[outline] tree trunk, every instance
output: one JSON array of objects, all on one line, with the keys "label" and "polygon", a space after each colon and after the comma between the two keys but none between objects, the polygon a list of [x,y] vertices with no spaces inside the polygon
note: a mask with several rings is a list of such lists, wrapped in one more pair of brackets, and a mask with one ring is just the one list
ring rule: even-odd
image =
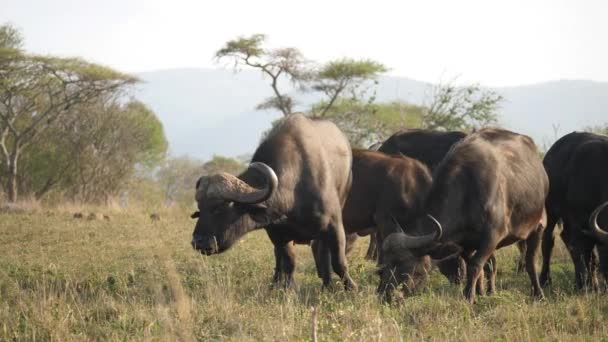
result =
[{"label": "tree trunk", "polygon": [[17,164],[19,153],[19,149],[15,148],[8,161],[8,172],[7,189],[7,193],[9,202],[13,203],[17,201],[18,195],[18,185]]}]

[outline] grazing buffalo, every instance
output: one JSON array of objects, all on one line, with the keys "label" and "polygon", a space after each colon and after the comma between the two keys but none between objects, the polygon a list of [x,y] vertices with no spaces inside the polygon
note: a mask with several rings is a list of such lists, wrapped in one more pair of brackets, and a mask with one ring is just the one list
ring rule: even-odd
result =
[{"label": "grazing buffalo", "polygon": [[[389,154],[401,154],[419,160],[433,172],[454,144],[462,140],[467,134],[457,131],[442,132],[438,131],[419,129],[405,129],[394,134],[390,137],[379,147],[379,151]],[[438,269],[453,283],[460,283],[464,276],[465,271],[464,260],[461,258],[453,258],[437,263]],[[371,235],[370,246],[368,249],[368,259],[376,259],[382,246],[375,241],[375,235]],[[374,253],[370,253],[372,248],[376,248],[378,252]]]},{"label": "grazing buffalo", "polygon": [[[295,114],[285,119],[276,126],[261,143],[254,154],[249,168],[236,177],[226,173],[201,177],[197,183],[196,198],[200,210],[192,216],[198,218],[193,234],[192,247],[204,254],[209,255],[224,252],[245,234],[255,229],[265,227],[274,246],[276,261],[274,281],[283,279],[286,286],[293,284],[293,273],[295,266],[293,242],[306,241],[317,239],[323,242],[322,255],[330,254],[333,268],[343,281],[346,289],[354,289],[356,285],[349,275],[345,254],[345,236],[341,212],[351,185],[352,152],[347,138],[332,122],[320,120],[311,120],[300,114]],[[324,286],[329,286],[331,279],[330,268],[320,269]]]},{"label": "grazing buffalo", "polygon": [[440,260],[459,254],[465,256],[467,268],[467,280],[464,292],[466,298],[473,304],[476,293],[483,295],[485,291],[482,279],[485,264],[491,260],[495,250],[521,240],[527,240],[526,266],[531,282],[534,296],[543,297],[536,270],[534,260],[544,225],[539,224],[543,219],[545,197],[548,191],[548,179],[533,140],[526,136],[499,129],[482,129],[468,136],[453,146],[435,171],[432,185],[424,204],[423,214],[408,226],[407,232],[394,233],[387,237],[383,243],[384,265],[380,272],[381,280],[378,290],[388,300],[393,289],[403,283],[412,284],[419,278],[429,257]]},{"label": "grazing buffalo", "polygon": [[[383,153],[366,150],[353,149],[352,185],[344,207],[342,216],[346,233],[351,234],[355,233],[362,236],[377,232],[380,243],[386,234],[394,232],[396,228],[394,218],[398,219],[402,222],[408,222],[415,217],[421,208],[425,196],[431,184],[431,175],[427,167],[417,160],[400,155],[388,155]],[[318,269],[320,257],[317,250],[318,246],[316,240],[313,244],[313,252]],[[329,260],[325,260],[326,265]]]},{"label": "grazing buffalo", "polygon": [[593,250],[597,244],[600,257],[600,268],[605,277],[608,275],[608,252],[605,246],[608,242],[606,234],[599,226],[608,227],[608,214],[601,213],[608,200],[608,181],[606,177],[608,173],[608,137],[591,133],[573,132],[558,139],[547,152],[543,162],[550,181],[550,190],[546,199],[547,225],[542,242],[543,264],[540,279],[541,284],[545,285],[551,283],[550,270],[550,260],[554,242],[554,227],[560,219],[563,223],[562,239],[566,245],[574,263],[576,287],[580,289],[588,287],[596,290],[598,285],[595,271],[596,257]]},{"label": "grazing buffalo", "polygon": [[[417,160],[421,162],[433,172],[435,168],[452,146],[454,144],[465,137],[465,133],[456,131],[446,132],[418,129],[405,129],[394,134],[381,144],[377,143],[371,146],[369,150],[377,150],[384,153],[394,155],[400,154]],[[376,234],[372,233],[370,237],[370,243],[366,255],[366,259],[373,260],[377,260],[381,245],[382,244],[378,244]],[[455,262],[451,261],[440,264],[441,271],[452,269]],[[450,277],[456,279],[458,278]]]},{"label": "grazing buffalo", "polygon": [[[396,154],[400,153],[420,161],[426,165],[433,172],[451,148],[455,144],[462,140],[467,135],[459,131],[452,131],[446,132],[418,129],[408,129],[397,132],[388,139],[379,147],[379,151],[391,154]],[[461,257],[444,260],[437,263],[438,269],[453,283],[459,283],[464,279],[466,271],[465,261]],[[520,241],[517,245],[520,251],[520,256],[517,268],[518,272],[525,269],[525,241]],[[496,261],[493,256],[485,269],[489,275],[496,274]],[[372,248],[373,243],[375,246],[374,235],[372,237],[368,251],[369,259],[372,259],[374,255],[369,252]],[[494,279],[490,278],[489,281],[490,291],[494,285]],[[381,245],[376,245],[379,250]]]}]

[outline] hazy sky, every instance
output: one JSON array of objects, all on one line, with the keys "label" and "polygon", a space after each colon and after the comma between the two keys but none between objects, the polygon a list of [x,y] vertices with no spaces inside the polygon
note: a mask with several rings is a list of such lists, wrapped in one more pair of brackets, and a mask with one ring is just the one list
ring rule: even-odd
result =
[{"label": "hazy sky", "polygon": [[318,61],[344,56],[373,58],[384,63],[392,69],[390,73],[431,82],[460,75],[461,80],[496,86],[525,84],[558,79],[589,79],[608,82],[608,0],[539,0],[517,1],[471,0],[359,1],[309,0],[305,1],[273,0],[242,1],[130,0],[0,0],[0,23],[11,22],[22,29],[26,37],[26,48],[32,52],[65,56],[79,56],[129,72],[136,72],[179,67],[214,67],[213,54],[224,42],[237,36],[255,33],[269,34],[271,46],[296,46],[309,58]]}]

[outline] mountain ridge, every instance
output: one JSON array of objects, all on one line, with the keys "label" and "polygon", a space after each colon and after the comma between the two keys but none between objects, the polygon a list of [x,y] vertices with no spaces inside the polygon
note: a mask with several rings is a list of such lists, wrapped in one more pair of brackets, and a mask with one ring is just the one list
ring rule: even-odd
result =
[{"label": "mountain ridge", "polygon": [[[199,68],[176,68],[137,73],[143,81],[137,88],[136,97],[146,103],[156,112],[164,126],[172,155],[186,155],[201,159],[209,159],[214,155],[236,156],[253,152],[258,145],[262,132],[268,129],[273,121],[281,117],[280,113],[255,110],[255,106],[267,97],[272,95],[268,80],[263,79],[260,73],[253,70],[234,71],[225,69]],[[496,91],[504,97],[499,112],[499,123],[504,127],[533,137],[541,149],[545,149],[555,140],[554,127],[558,127],[558,137],[574,130],[580,130],[587,126],[602,124],[608,121],[608,83],[589,80],[569,79],[540,82],[518,86],[486,88]],[[433,84],[404,77],[382,75],[379,79],[376,91],[377,101],[381,102],[398,100],[420,105],[424,103]],[[297,94],[296,99],[300,104],[296,109],[303,109],[322,98],[319,93]],[[292,90],[286,82],[282,89]]]}]

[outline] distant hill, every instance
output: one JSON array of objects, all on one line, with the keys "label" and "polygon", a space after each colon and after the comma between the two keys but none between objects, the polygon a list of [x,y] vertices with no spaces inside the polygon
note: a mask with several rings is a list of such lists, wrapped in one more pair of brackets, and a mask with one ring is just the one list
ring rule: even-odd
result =
[{"label": "distant hill", "polygon": [[[257,71],[245,70],[235,74],[232,70],[215,69],[171,69],[138,74],[144,83],[139,86],[137,97],[152,107],[163,122],[173,155],[188,155],[207,160],[214,155],[236,156],[253,152],[259,141],[261,133],[270,127],[272,121],[278,119],[280,114],[254,110],[256,104],[272,94],[268,84]],[[532,136],[541,148],[547,147],[555,140],[553,126],[559,127],[558,136],[591,125],[608,122],[608,83],[578,80],[574,81],[555,81],[525,86],[494,88],[506,98],[500,111],[500,121],[504,127]],[[379,81],[377,92],[378,101],[402,100],[415,104],[423,104],[431,84],[401,77],[382,77]],[[302,109],[320,99],[319,94],[306,94],[297,98]]]}]

